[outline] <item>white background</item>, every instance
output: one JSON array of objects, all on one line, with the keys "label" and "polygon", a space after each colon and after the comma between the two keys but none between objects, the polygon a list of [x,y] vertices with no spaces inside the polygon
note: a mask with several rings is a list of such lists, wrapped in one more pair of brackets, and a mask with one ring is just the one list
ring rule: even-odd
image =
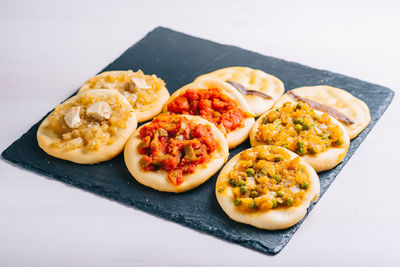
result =
[{"label": "white background", "polygon": [[344,168],[284,250],[276,256],[268,256],[212,237],[49,179],[0,161],[0,266],[145,266],[175,265],[188,266],[219,265],[308,266],[399,266],[400,239],[400,187],[399,128],[400,102],[398,97],[400,85],[400,5],[398,1],[328,1],[218,1],[71,1],[8,1],[0,0],[0,151],[2,151],[57,104],[66,98],[87,79],[99,71],[152,29],[160,25],[218,42],[235,45],[264,54],[340,73],[389,87],[397,94],[389,108]]}]

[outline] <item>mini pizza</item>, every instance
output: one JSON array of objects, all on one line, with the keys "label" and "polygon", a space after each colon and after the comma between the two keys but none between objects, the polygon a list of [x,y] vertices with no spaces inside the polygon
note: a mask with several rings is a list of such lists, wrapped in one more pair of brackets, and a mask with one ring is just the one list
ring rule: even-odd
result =
[{"label": "mini pizza", "polygon": [[275,230],[287,228],[297,223],[305,216],[307,209],[312,202],[317,200],[320,192],[320,185],[318,176],[312,167],[294,153],[284,148],[275,146],[258,146],[243,151],[232,158],[221,171],[216,183],[216,195],[218,202],[226,214],[233,220],[263,229]]},{"label": "mini pizza", "polygon": [[55,157],[82,164],[92,164],[108,160],[114,157],[122,151],[129,137],[137,126],[136,116],[130,104],[122,95],[115,91],[98,89],[88,91],[84,93],[74,96],[56,107],[54,111],[49,114],[41,124],[37,133],[37,138],[39,146],[47,153]]},{"label": "mini pizza", "polygon": [[349,148],[350,142],[349,137],[342,124],[332,117],[325,113],[312,109],[307,103],[301,102],[296,103],[286,102],[280,108],[276,108],[265,113],[255,123],[250,133],[250,141],[252,146],[263,145],[275,145],[284,147],[299,155],[318,172],[331,169],[341,162],[344,158]]},{"label": "mini pizza", "polygon": [[138,122],[146,121],[151,119],[162,111],[163,106],[170,96],[163,80],[154,75],[146,75],[140,70],[134,73],[131,69],[127,71],[109,71],[101,73],[90,79],[80,88],[78,94],[93,89],[109,89],[116,90],[122,94],[129,102],[133,108],[135,110]]},{"label": "mini pizza", "polygon": [[162,115],[137,129],[135,133],[131,136],[125,148],[124,154],[126,166],[132,175],[139,183],[157,190],[177,193],[189,190],[198,186],[203,183],[219,170],[226,161],[229,155],[228,144],[223,134],[210,122],[200,117],[187,115]]},{"label": "mini pizza", "polygon": [[292,102],[301,101],[308,103],[311,107],[317,110],[322,111],[327,113],[339,121],[343,125],[351,139],[355,138],[361,131],[367,127],[371,120],[369,109],[365,102],[357,98],[345,90],[325,85],[320,85],[318,86],[310,86],[297,88],[289,91],[279,99],[275,105],[275,107],[279,107],[284,103],[290,101]]},{"label": "mini pizza", "polygon": [[200,76],[194,81],[198,81],[203,79],[214,78],[220,79],[229,83],[239,91],[244,97],[250,108],[257,118],[259,116],[271,108],[276,100],[284,93],[284,85],[281,80],[276,77],[259,70],[246,67],[230,67],[221,69]]},{"label": "mini pizza", "polygon": [[223,81],[216,79],[203,79],[200,81],[191,83],[179,89],[173,94],[164,107],[164,112],[179,114],[200,116],[205,119],[213,123],[223,132],[227,139],[228,143],[230,149],[235,147],[247,139],[250,130],[255,121],[252,113],[248,105],[241,94],[231,85]]}]

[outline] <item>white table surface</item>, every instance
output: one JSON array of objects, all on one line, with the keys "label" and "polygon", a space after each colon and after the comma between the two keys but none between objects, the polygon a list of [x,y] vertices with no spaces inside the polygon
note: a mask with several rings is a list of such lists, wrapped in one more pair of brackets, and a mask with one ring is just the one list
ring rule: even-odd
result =
[{"label": "white table surface", "polygon": [[389,87],[398,93],[387,111],[331,185],[329,189],[282,252],[275,256],[268,256],[190,229],[47,178],[0,161],[0,266],[170,266],[237,265],[290,266],[400,266],[400,218],[399,125],[400,105],[398,96],[400,85],[400,5],[398,1],[353,1],[316,1],[312,2],[294,1],[219,1],[93,1],[89,2],[68,0],[61,4],[54,1],[0,1],[0,151],[2,151],[57,104],[66,98],[87,79],[99,71],[152,29],[160,25],[218,42],[235,45],[264,54],[343,74]]}]

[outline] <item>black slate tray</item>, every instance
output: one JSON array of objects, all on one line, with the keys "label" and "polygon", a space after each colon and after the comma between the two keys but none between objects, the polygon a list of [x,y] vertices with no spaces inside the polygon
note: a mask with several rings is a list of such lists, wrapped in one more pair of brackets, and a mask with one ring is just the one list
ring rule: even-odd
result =
[{"label": "black slate tray", "polygon": [[[178,194],[159,192],[141,185],[133,179],[125,166],[122,154],[110,161],[94,165],[80,165],[54,158],[48,155],[39,148],[36,139],[36,132],[40,122],[38,122],[26,133],[3,152],[2,156],[9,161],[25,168],[108,198],[189,227],[267,254],[276,254],[284,247],[299,227],[301,222],[286,230],[272,231],[262,230],[230,220],[218,205],[214,192],[214,186],[217,174],[201,186],[189,192]],[[148,74],[154,73],[165,80],[170,93],[190,82],[199,75],[220,68],[237,65],[260,69],[278,77],[283,81],[287,90],[301,86],[325,84],[343,88],[366,102],[370,109],[372,120],[370,125],[356,138],[352,142],[348,153],[343,162],[333,169],[319,174],[321,185],[321,197],[326,190],[386,109],[394,96],[394,92],[387,88],[331,72],[315,69],[295,63],[251,52],[237,47],[224,45],[186,35],[169,29],[158,27],[129,49],[102,71],[114,70],[141,69]],[[248,141],[230,152],[230,157],[251,146]]]}]

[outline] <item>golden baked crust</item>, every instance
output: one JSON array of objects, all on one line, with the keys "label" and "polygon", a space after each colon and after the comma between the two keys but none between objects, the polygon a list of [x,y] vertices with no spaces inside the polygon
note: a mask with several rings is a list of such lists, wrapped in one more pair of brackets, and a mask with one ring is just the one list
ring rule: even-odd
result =
[{"label": "golden baked crust", "polygon": [[[126,97],[133,108],[135,110],[138,122],[143,122],[151,119],[162,111],[162,107],[170,96],[163,80],[154,75],[146,75],[140,70],[134,73],[131,69],[127,71],[109,71],[98,74],[87,81],[79,90],[78,94],[93,89],[111,89],[116,90]],[[139,83],[136,87],[135,82]]]},{"label": "golden baked crust", "polygon": [[[336,109],[351,118],[356,123],[352,124],[344,124],[342,123],[348,134],[351,139],[355,138],[361,131],[367,127],[371,120],[369,109],[366,103],[344,90],[330,86],[323,85],[313,86],[301,87],[291,90],[301,97],[313,100],[319,103],[334,107]],[[284,94],[275,104],[275,106],[281,106],[285,102],[294,100],[288,94]]]},{"label": "golden baked crust", "polygon": [[[260,146],[247,149],[236,155],[226,164],[219,174],[216,184],[215,192],[218,202],[226,214],[232,219],[239,222],[252,225],[259,228],[264,229],[275,230],[287,228],[293,225],[299,221],[304,217],[311,202],[316,201],[319,195],[320,189],[320,185],[318,176],[312,167],[294,153],[284,148],[271,146]],[[252,212],[248,212],[235,205],[235,187],[231,185],[231,181],[230,173],[234,171],[240,159],[241,155],[247,151],[252,151],[259,149],[270,152],[272,148],[288,155],[290,160],[298,158],[298,162],[303,168],[303,173],[308,174],[307,188],[304,192],[300,203],[296,205],[285,206],[284,202],[281,206],[269,207],[264,209],[260,208]],[[266,197],[266,202],[273,202],[269,199],[274,199],[275,203],[278,196],[272,191],[262,197]],[[271,178],[261,178],[262,179],[273,179]],[[244,203],[239,204],[243,205]]]},{"label": "golden baked crust", "polygon": [[251,90],[259,91],[272,97],[272,99],[267,99],[254,95],[243,95],[250,108],[257,118],[259,116],[271,108],[276,100],[284,93],[284,85],[281,80],[276,77],[259,70],[246,67],[239,67],[229,67],[217,70],[200,76],[195,79],[195,82],[206,78],[217,78],[226,81],[233,81],[243,85],[246,89]]},{"label": "golden baked crust", "polygon": [[[330,146],[326,149],[324,149],[320,152],[313,154],[307,153],[301,154],[301,157],[309,164],[314,168],[316,172],[319,172],[331,169],[340,163],[344,158],[349,148],[350,144],[350,140],[348,135],[342,124],[332,117],[326,114],[323,116],[328,116],[332,125],[337,127],[339,131],[340,137],[342,144],[338,146]],[[263,123],[264,117],[267,117],[269,113],[274,112],[276,108],[281,108],[286,103],[298,103],[293,100],[283,103],[279,101],[279,105],[274,106],[274,108],[260,116],[255,123],[252,128],[249,135],[250,137],[250,142],[252,146],[265,145],[268,143],[263,140],[259,140],[258,136],[259,132],[259,128]],[[324,113],[314,110],[315,113],[321,116]],[[272,140],[269,144],[276,145],[277,143]],[[288,148],[293,151],[297,150],[293,148]]]},{"label": "golden baked crust", "polygon": [[[55,157],[82,164],[92,164],[111,159],[121,152],[130,134],[136,129],[137,123],[135,114],[132,108],[126,99],[116,91],[95,89],[72,97],[63,103],[57,106],[54,111],[49,114],[41,124],[37,133],[37,138],[39,146],[47,153]],[[111,109],[108,119],[100,121],[87,115],[87,109],[93,104],[99,102],[107,103]],[[79,106],[81,121],[78,126],[71,129],[65,121],[65,115],[70,109]]]},{"label": "golden baked crust", "polygon": [[206,181],[219,170],[226,161],[229,155],[228,144],[223,134],[219,131],[215,125],[200,117],[187,115],[173,115],[184,117],[196,124],[210,125],[214,137],[217,141],[217,149],[210,154],[210,159],[207,161],[197,166],[194,173],[186,174],[184,176],[184,181],[178,185],[173,185],[168,178],[168,172],[162,169],[151,171],[144,170],[140,165],[140,161],[142,156],[137,149],[142,141],[139,133],[141,128],[152,123],[150,122],[145,124],[140,127],[133,133],[125,147],[124,156],[126,165],[131,174],[139,183],[157,190],[177,193],[186,191],[194,188],[200,185]]},{"label": "golden baked crust", "polygon": [[249,116],[243,121],[243,125],[226,134],[227,142],[228,140],[229,150],[237,146],[247,139],[250,130],[255,121],[253,114],[248,105],[241,94],[233,87],[229,84],[221,80],[217,79],[208,78],[204,78],[196,82],[191,83],[179,89],[172,94],[170,98],[164,106],[163,112],[168,112],[168,104],[184,93],[186,90],[191,89],[197,90],[198,89],[202,89],[217,88],[221,89],[224,94],[236,102],[236,104]]}]

